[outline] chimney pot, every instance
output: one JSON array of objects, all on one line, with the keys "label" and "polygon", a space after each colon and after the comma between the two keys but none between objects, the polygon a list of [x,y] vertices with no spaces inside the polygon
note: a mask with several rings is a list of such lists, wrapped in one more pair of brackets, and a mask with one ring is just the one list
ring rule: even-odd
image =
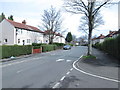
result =
[{"label": "chimney pot", "polygon": [[109,31],[109,34],[113,33],[111,32],[113,31]]},{"label": "chimney pot", "polygon": [[22,23],[25,24],[26,24],[26,20],[23,20]]}]

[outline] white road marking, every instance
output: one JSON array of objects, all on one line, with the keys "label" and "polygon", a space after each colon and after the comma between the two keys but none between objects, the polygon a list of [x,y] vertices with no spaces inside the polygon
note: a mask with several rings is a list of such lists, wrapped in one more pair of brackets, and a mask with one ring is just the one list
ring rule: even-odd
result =
[{"label": "white road marking", "polygon": [[58,87],[60,84],[59,82],[57,83],[52,87],[53,89]]},{"label": "white road marking", "polygon": [[66,60],[67,62],[71,62],[73,60]]},{"label": "white road marking", "polygon": [[67,75],[71,73],[69,72],[66,73]]},{"label": "white road marking", "polygon": [[78,62],[79,59],[82,58],[83,54],[80,58],[73,63],[73,68],[82,73],[90,76],[102,79],[110,81],[117,82],[117,83],[120,82],[119,80],[118,82],[118,80],[105,77],[93,74],[89,73],[79,69],[75,66],[75,63]]},{"label": "white road marking", "polygon": [[69,70],[72,71],[74,69],[72,68]]},{"label": "white road marking", "polygon": [[17,73],[19,73],[23,71],[24,70],[21,70],[17,71]]},{"label": "white road marking", "polygon": [[64,75],[60,80],[61,81],[63,81],[65,77]]},{"label": "white road marking", "polygon": [[55,61],[57,62],[64,61],[64,59],[59,59],[57,60]]}]

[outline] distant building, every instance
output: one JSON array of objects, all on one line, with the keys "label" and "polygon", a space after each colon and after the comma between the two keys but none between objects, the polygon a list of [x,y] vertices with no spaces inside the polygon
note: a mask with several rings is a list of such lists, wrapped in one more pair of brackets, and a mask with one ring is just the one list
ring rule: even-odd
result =
[{"label": "distant building", "polygon": [[120,36],[120,29],[117,31],[109,31],[109,34],[105,36],[101,34],[101,35],[97,37],[92,39],[92,44],[100,43],[104,42],[105,39],[110,38],[116,38],[119,34]]},{"label": "distant building", "polygon": [[[52,32],[51,34],[55,33],[54,34],[53,42],[56,43],[65,43],[65,38],[59,33],[58,33],[54,32],[56,33]],[[44,33],[43,39],[44,38],[43,40],[45,41],[43,42],[48,44],[49,42],[49,34],[50,30],[46,30]]]},{"label": "distant building", "polygon": [[114,38],[117,36],[118,31],[109,31],[109,34],[104,37],[107,38],[111,38],[109,37]]},{"label": "distant building", "polygon": [[104,42],[104,40],[105,36],[101,34],[99,34],[101,35],[97,37],[92,39],[92,44],[100,43]]}]

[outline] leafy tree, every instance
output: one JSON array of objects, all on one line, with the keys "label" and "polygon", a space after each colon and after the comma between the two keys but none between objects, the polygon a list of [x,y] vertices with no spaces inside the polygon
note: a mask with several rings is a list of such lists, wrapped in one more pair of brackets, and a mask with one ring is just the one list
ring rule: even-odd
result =
[{"label": "leafy tree", "polygon": [[43,26],[44,30],[47,30],[47,35],[49,40],[49,44],[52,44],[53,42],[54,37],[55,39],[56,33],[57,31],[58,33],[61,29],[61,26],[62,22],[61,15],[60,11],[58,11],[54,8],[51,6],[52,7],[48,10],[44,10],[44,15],[43,13],[42,18]]},{"label": "leafy tree", "polygon": [[91,55],[92,53],[92,32],[95,28],[101,24],[102,24],[101,18],[102,18],[99,13],[100,13],[100,9],[108,4],[111,0],[103,0],[105,1],[101,0],[103,1],[93,0],[64,0],[65,2],[65,7],[66,11],[77,14],[81,14],[83,15],[82,19],[83,23],[81,26],[83,27],[82,29],[84,29],[84,27],[86,27],[88,28],[84,30],[86,31],[87,29],[88,31],[88,53],[86,54]]},{"label": "leafy tree", "polygon": [[13,16],[14,15],[11,15],[7,18],[10,20],[14,21]]},{"label": "leafy tree", "polygon": [[68,32],[68,33],[65,40],[70,43],[72,40],[72,36],[71,32]]},{"label": "leafy tree", "polygon": [[3,12],[0,16],[0,22],[6,18]]}]

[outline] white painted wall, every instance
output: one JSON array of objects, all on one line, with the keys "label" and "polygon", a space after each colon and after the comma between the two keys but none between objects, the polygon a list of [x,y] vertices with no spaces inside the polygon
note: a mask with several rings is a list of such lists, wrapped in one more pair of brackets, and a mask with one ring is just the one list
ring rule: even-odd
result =
[{"label": "white painted wall", "polygon": [[[0,24],[0,41],[1,41],[0,45],[3,44],[8,45],[12,45],[16,44],[19,45],[23,45],[23,41],[24,41],[24,45],[31,45],[33,43],[47,43],[48,45],[49,41],[48,35],[44,35],[43,37],[43,34],[38,32],[31,31],[23,29],[16,28],[6,20],[3,20]],[[65,38],[58,36],[56,36],[53,40],[53,42],[60,43],[65,43]],[[7,42],[5,42],[5,39],[7,39]]]},{"label": "white painted wall", "polygon": [[104,42],[104,39],[95,39],[97,40],[93,40],[92,43],[93,44],[100,43]]},{"label": "white painted wall", "polygon": [[65,45],[65,38],[63,37],[61,37],[61,43],[64,43]]},{"label": "white painted wall", "polygon": [[60,43],[60,37],[58,36],[56,36],[53,40],[54,43]]},{"label": "white painted wall", "polygon": [[119,36],[119,34],[115,34],[114,36],[113,34],[113,38],[117,38],[115,37]]},{"label": "white painted wall", "polygon": [[[1,44],[6,45],[14,45],[15,44],[14,39],[15,34],[14,31],[14,26],[11,25],[8,21],[4,20],[1,22],[0,28],[2,32],[2,33],[1,37],[2,36],[1,38],[0,36]],[[5,38],[7,41],[8,42],[5,42]]]},{"label": "white painted wall", "polygon": [[[65,38],[63,37],[57,36],[53,39],[53,43],[65,43]],[[44,35],[43,40],[44,38],[43,43],[44,43],[48,44],[49,42],[49,40],[48,35]]]},{"label": "white painted wall", "polygon": [[43,34],[38,32],[31,31],[22,29],[17,29],[17,44],[19,45],[23,45],[23,39],[24,41],[24,45],[31,45],[33,43],[43,43]]},{"label": "white painted wall", "polygon": [[99,39],[99,43],[100,43],[104,42],[104,39]]}]

